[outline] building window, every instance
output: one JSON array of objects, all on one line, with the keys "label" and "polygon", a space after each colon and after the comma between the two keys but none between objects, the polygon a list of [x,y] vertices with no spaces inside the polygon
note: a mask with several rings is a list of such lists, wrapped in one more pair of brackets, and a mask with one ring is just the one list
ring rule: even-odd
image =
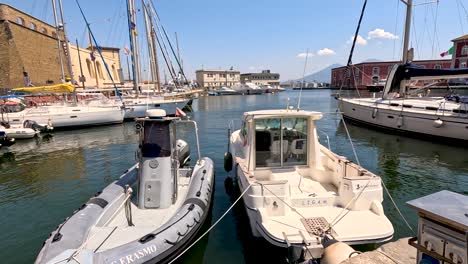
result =
[{"label": "building window", "polygon": [[35,30],[37,30],[37,27],[35,23],[31,22],[30,25],[30,29]]},{"label": "building window", "polygon": [[97,73],[98,73],[99,78],[104,80],[105,79],[103,74],[100,62],[96,62]]},{"label": "building window", "polygon": [[52,37],[57,38],[57,35],[55,31],[52,32]]},{"label": "building window", "polygon": [[226,78],[226,74],[220,74],[221,79],[222,78]]},{"label": "building window", "polygon": [[468,55],[468,45],[464,45],[462,48],[461,53],[461,55]]},{"label": "building window", "polygon": [[434,69],[441,69],[441,65],[440,64],[436,64],[434,67]]},{"label": "building window", "polygon": [[208,78],[212,78],[213,76],[213,74],[209,73],[207,75]]},{"label": "building window", "polygon": [[112,65],[112,69],[114,81],[118,80],[118,77],[117,72],[115,66],[116,65]]},{"label": "building window", "polygon": [[467,68],[467,62],[461,62],[460,64],[460,68]]},{"label": "building window", "polygon": [[379,73],[379,67],[373,67],[372,73],[374,74],[372,75],[377,75],[378,77]]},{"label": "building window", "polygon": [[43,34],[47,34],[47,29],[43,27],[42,29],[41,27],[41,31]]},{"label": "building window", "polygon": [[86,61],[88,72],[91,78],[96,78],[94,70],[93,65],[90,59],[86,59]]},{"label": "building window", "polygon": [[25,22],[23,18],[21,17],[17,17],[17,23],[24,26],[25,24]]},{"label": "building window", "polygon": [[378,76],[374,76],[372,79],[372,83],[375,84],[377,84],[379,81],[379,77]]}]

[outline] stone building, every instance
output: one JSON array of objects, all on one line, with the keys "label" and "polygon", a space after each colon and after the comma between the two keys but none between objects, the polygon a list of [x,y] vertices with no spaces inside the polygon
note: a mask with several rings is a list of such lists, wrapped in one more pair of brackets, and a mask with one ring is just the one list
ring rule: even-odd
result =
[{"label": "stone building", "polygon": [[[347,70],[346,66],[339,67],[331,69],[331,79],[330,88],[355,88],[354,85],[353,76],[358,89],[366,89],[367,86],[376,84],[386,79],[388,74],[392,68],[394,64],[401,63],[398,61],[381,61],[377,62],[366,62],[354,64],[352,68],[352,72]],[[411,63],[430,69],[450,68],[451,64],[451,60],[418,60]]]},{"label": "stone building", "polygon": [[452,68],[468,68],[468,34],[463,36],[462,36],[452,40],[454,44],[453,48],[454,50],[453,54],[452,55]]},{"label": "stone building", "polygon": [[240,83],[240,71],[232,70],[196,70],[196,78],[199,86],[207,89],[211,89],[218,88],[222,86],[230,87]]},{"label": "stone building", "polygon": [[279,86],[280,80],[279,82],[280,76],[280,74],[276,73],[271,73],[270,70],[264,70],[260,73],[245,73],[241,74],[241,82],[244,83],[248,82],[253,83],[257,85],[268,85]]},{"label": "stone building", "polygon": [[[61,38],[62,44],[60,48],[64,65],[64,71],[66,76],[70,76],[67,65],[67,57],[64,51],[64,38],[62,30],[58,32],[55,27],[6,4],[0,4],[0,88],[5,88],[9,89],[26,85],[25,74],[29,77],[30,82],[35,86],[60,83],[62,78],[60,62],[58,56],[59,49],[58,48],[57,38]],[[96,86],[96,75],[101,86],[111,82],[104,69],[101,60],[96,51],[96,71],[93,64],[88,67],[88,61],[91,62],[90,55],[90,49],[80,49],[80,53],[83,69],[83,74],[87,80],[86,85]],[[111,73],[116,75],[116,82],[120,82],[118,71],[120,68],[120,63],[118,49],[112,48],[103,48],[103,53],[107,63],[111,69]],[[80,75],[80,70],[78,60],[78,54],[76,46],[70,45],[70,58],[74,75],[77,82]]]}]

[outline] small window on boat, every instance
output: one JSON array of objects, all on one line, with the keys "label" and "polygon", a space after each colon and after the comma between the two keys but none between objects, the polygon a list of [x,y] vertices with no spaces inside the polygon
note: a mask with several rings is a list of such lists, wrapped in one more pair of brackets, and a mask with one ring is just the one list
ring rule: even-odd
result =
[{"label": "small window on boat", "polygon": [[257,119],[255,123],[255,140],[256,144],[255,148],[256,152],[256,167],[275,167],[299,165],[307,165],[307,118],[273,118],[271,119]]},{"label": "small window on boat", "polygon": [[432,110],[437,111],[438,109],[438,107],[434,107],[428,106],[424,108],[427,110]]},{"label": "small window on boat", "polygon": [[169,157],[171,154],[170,131],[170,121],[166,122],[145,122],[144,127],[144,142],[145,142],[142,146],[142,157]]}]

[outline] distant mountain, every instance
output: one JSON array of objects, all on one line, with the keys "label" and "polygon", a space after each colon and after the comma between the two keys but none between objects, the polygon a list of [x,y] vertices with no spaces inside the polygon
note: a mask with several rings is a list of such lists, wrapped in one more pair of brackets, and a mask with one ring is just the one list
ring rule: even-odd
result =
[{"label": "distant mountain", "polygon": [[[333,64],[321,70],[314,73],[308,75],[304,77],[305,81],[308,82],[314,81],[321,82],[329,83],[331,79],[331,71],[334,67],[335,68],[343,66],[344,65],[337,64]],[[297,80],[300,81],[303,79],[301,78]]]}]

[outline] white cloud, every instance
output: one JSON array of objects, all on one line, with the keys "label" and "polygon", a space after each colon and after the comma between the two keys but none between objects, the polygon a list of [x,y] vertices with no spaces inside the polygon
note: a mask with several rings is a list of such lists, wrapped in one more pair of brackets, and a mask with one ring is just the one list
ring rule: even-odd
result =
[{"label": "white cloud", "polygon": [[376,28],[376,29],[369,32],[368,35],[368,39],[398,39],[399,37],[389,32],[387,32],[383,29]]},{"label": "white cloud", "polygon": [[295,57],[299,58],[303,58],[310,57],[314,56],[314,54],[309,52],[310,53],[304,52],[302,53],[297,54],[297,56]]},{"label": "white cloud", "polygon": [[[360,35],[358,35],[356,42],[357,45],[367,45],[367,40]],[[352,36],[351,35],[350,40],[347,41],[347,44],[352,44],[353,40],[354,40],[354,36]]]},{"label": "white cloud", "polygon": [[333,55],[337,53],[333,50],[328,48],[323,48],[325,49],[322,49],[318,51],[317,50],[317,55],[322,56],[324,56]]}]

